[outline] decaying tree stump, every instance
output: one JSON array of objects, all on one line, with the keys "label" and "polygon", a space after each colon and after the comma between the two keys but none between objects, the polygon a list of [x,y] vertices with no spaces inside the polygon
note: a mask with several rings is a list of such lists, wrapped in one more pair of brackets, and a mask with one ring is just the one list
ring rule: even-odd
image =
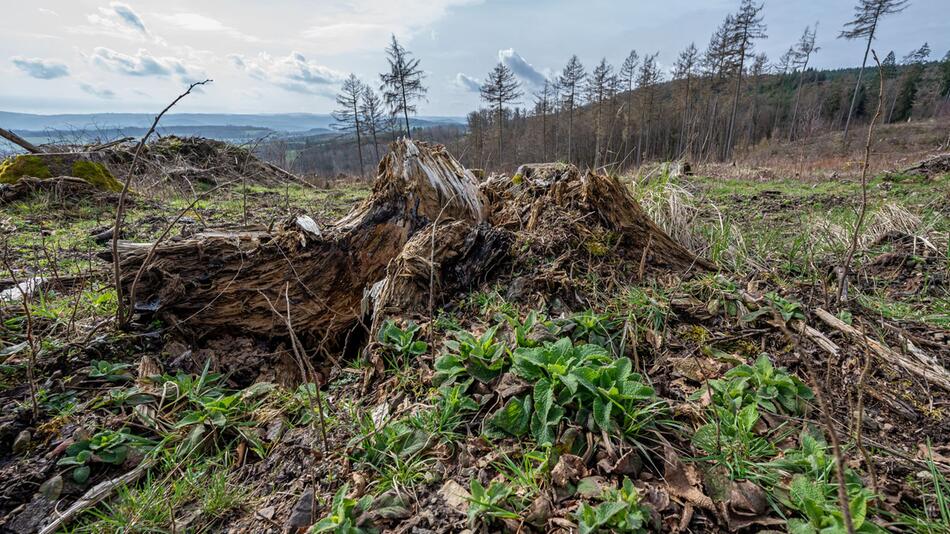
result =
[{"label": "decaying tree stump", "polygon": [[[557,164],[525,165],[512,177],[494,177],[479,186],[475,178],[441,147],[402,139],[380,164],[372,195],[335,224],[320,230],[310,217],[301,216],[273,231],[206,232],[188,239],[159,245],[136,290],[135,310],[156,312],[169,323],[199,333],[218,329],[264,335],[285,335],[285,291],[289,297],[292,318],[298,336],[310,343],[342,343],[343,337],[369,313],[377,326],[382,318],[394,316],[428,316],[435,306],[493,275],[499,265],[515,259],[511,247],[519,236],[528,235],[533,242],[551,241],[552,246],[563,245],[588,232],[582,225],[596,225],[601,233],[609,233],[613,249],[625,263],[667,271],[703,270],[712,266],[672,240],[648,218],[617,179],[603,175],[579,172],[574,166]],[[125,244],[120,249],[126,293],[150,246]]]},{"label": "decaying tree stump", "polygon": [[[310,217],[299,217],[270,233],[261,231],[207,232],[182,241],[160,245],[135,290],[135,309],[154,311],[174,325],[198,330],[217,329],[235,330],[264,335],[285,333],[285,321],[274,312],[286,313],[285,290],[290,303],[294,326],[301,338],[311,341],[335,341],[360,319],[363,290],[383,278],[388,262],[399,255],[409,238],[440,216],[443,221],[454,220],[477,224],[485,219],[485,205],[473,176],[442,148],[406,140],[398,143],[380,164],[372,195],[335,224],[320,230]],[[151,247],[125,244],[120,250],[126,292]]]}]

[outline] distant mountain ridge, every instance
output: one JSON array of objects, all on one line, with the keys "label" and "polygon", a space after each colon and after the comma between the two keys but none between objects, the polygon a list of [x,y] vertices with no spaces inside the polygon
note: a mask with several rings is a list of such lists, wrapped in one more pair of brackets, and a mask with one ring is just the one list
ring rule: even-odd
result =
[{"label": "distant mountain ridge", "polygon": [[[183,113],[170,113],[163,117],[161,125],[165,127],[242,127],[261,128],[282,132],[297,132],[330,130],[335,122],[331,115],[303,113],[261,114]],[[30,131],[54,130],[61,131],[122,129],[127,128],[148,128],[154,119],[154,114],[144,113],[101,113],[79,114],[36,114],[0,111],[0,127],[15,131],[21,130]],[[420,116],[411,119],[412,127],[423,127],[441,124],[465,124],[464,117]]]}]

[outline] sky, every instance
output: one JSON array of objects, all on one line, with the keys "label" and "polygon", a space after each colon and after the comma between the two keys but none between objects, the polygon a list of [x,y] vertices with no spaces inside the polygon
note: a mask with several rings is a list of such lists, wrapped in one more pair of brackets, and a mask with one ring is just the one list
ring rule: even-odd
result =
[{"label": "sky", "polygon": [[[679,52],[694,41],[701,51],[722,19],[737,8],[740,0],[328,0],[122,0],[33,0],[5,3],[0,28],[0,110],[31,113],[158,112],[191,82],[208,78],[215,81],[181,102],[175,112],[246,113],[329,113],[341,81],[351,73],[376,86],[386,65],[384,49],[393,34],[421,61],[429,91],[427,101],[419,104],[420,115],[462,116],[479,105],[478,84],[497,62],[506,62],[519,77],[528,96],[562,67],[573,53],[589,68],[604,58],[618,66],[633,48],[642,54],[659,52],[658,62],[669,70]],[[818,23],[818,53],[811,62],[818,68],[859,65],[865,44],[836,38],[844,23],[852,17],[853,0],[766,0],[763,12],[769,38],[755,43],[773,62],[797,40],[806,26]],[[937,60],[950,48],[950,2],[946,0],[912,0],[905,12],[885,18],[874,46],[882,57],[892,49],[899,58],[928,41]]]}]

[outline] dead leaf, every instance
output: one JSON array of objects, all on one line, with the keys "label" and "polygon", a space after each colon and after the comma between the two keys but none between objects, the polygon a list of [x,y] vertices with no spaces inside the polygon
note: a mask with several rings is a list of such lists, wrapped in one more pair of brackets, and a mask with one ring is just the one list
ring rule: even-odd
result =
[{"label": "dead leaf", "polygon": [[469,502],[471,495],[464,487],[454,480],[448,479],[443,485],[439,491],[439,495],[441,496],[448,506],[456,509],[462,513],[467,513]]},{"label": "dead leaf", "polygon": [[706,510],[715,511],[713,501],[700,490],[701,484],[701,478],[695,466],[691,465],[685,465],[671,446],[666,445],[664,453],[665,457],[664,478],[666,482],[668,491],[672,495],[686,500],[695,506]]},{"label": "dead leaf", "polygon": [[574,455],[563,454],[551,472],[552,481],[556,487],[563,487],[584,477],[587,476],[588,471],[582,458]]}]

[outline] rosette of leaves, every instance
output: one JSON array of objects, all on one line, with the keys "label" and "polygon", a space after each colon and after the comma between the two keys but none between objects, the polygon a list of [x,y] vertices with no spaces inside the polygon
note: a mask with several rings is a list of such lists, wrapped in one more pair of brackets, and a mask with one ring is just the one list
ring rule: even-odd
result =
[{"label": "rosette of leaves", "polygon": [[608,532],[637,534],[649,532],[648,523],[650,516],[649,512],[641,506],[639,493],[630,480],[625,477],[621,489],[607,489],[602,496],[602,502],[596,506],[592,506],[586,503],[580,503],[575,516],[578,523],[579,534],[587,534],[608,531]]},{"label": "rosette of leaves", "polygon": [[554,444],[559,423],[566,418],[595,430],[599,430],[631,436],[653,423],[662,406],[656,399],[652,388],[643,383],[641,376],[632,372],[630,360],[624,357],[615,359],[601,346],[589,344],[575,346],[568,337],[534,348],[519,348],[513,353],[511,371],[522,379],[535,384],[532,394],[510,399],[506,405],[489,419],[487,431],[490,435],[499,431],[516,436],[530,434],[539,445]]},{"label": "rosette of leaves", "polygon": [[377,339],[381,346],[401,361],[405,361],[412,357],[420,356],[426,352],[428,345],[423,341],[415,339],[416,334],[420,328],[418,325],[410,321],[404,329],[399,327],[393,320],[387,320],[383,324],[378,334]]},{"label": "rosette of leaves", "polygon": [[[795,415],[803,414],[808,406],[808,402],[814,398],[813,392],[797,377],[791,374],[784,368],[775,368],[766,354],[761,354],[753,365],[742,364],[731,369],[720,379],[709,381],[713,404],[730,408],[737,411],[750,404],[755,405],[772,413],[783,413]],[[705,391],[701,390],[693,398],[699,398]]]},{"label": "rosette of leaves", "polygon": [[507,348],[495,338],[500,325],[494,325],[479,336],[463,331],[453,332],[454,339],[445,340],[446,352],[436,359],[434,366],[436,371],[433,377],[433,384],[437,386],[446,386],[458,382],[463,382],[471,378],[483,383],[490,382],[500,375],[510,364]]},{"label": "rosette of leaves", "polygon": [[350,485],[344,484],[335,494],[331,503],[329,514],[313,525],[309,532],[314,533],[357,534],[374,534],[378,531],[374,528],[364,525],[366,514],[373,500],[372,495],[366,495],[357,500],[346,496]]},{"label": "rosette of leaves", "polygon": [[98,463],[113,465],[122,464],[127,458],[131,448],[143,448],[153,445],[153,441],[122,431],[105,430],[97,433],[90,438],[76,442],[66,449],[66,455],[58,461],[56,465],[72,467],[72,477],[78,484],[83,484],[88,480],[91,473],[91,464]]}]

